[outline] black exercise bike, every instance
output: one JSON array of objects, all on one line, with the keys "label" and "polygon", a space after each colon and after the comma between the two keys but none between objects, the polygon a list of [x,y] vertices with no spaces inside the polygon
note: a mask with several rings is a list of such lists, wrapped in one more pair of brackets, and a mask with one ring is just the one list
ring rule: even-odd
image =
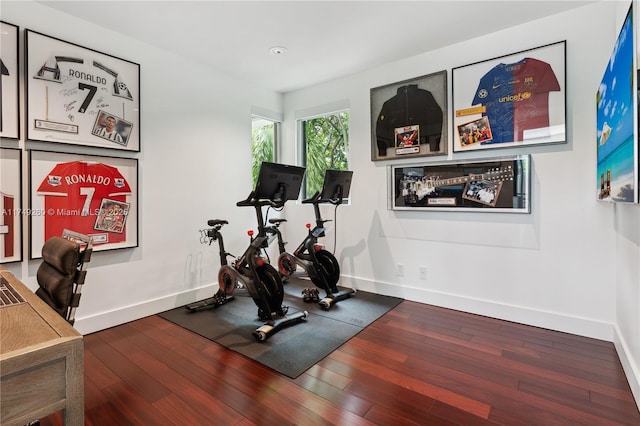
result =
[{"label": "black exercise bike", "polygon": [[337,206],[341,205],[344,198],[348,197],[352,175],[352,171],[327,170],[322,191],[318,191],[310,198],[302,201],[302,203],[313,205],[315,216],[315,227],[311,229],[311,224],[307,224],[308,233],[292,254],[286,251],[285,246],[279,226],[286,219],[272,219],[268,221],[273,225],[267,227],[266,232],[277,238],[279,251],[278,270],[282,276],[288,277],[296,273],[297,267],[300,266],[316,286],[325,291],[326,295],[317,302],[323,310],[329,310],[334,304],[355,294],[355,290],[351,289],[340,290],[337,286],[340,276],[340,269],[339,262],[332,253],[325,249],[318,239],[325,236],[325,223],[330,221],[322,218],[319,205],[327,202]]},{"label": "black exercise bike", "polygon": [[[249,206],[254,207],[258,224],[258,233],[254,236],[254,231],[249,231],[250,242],[245,252],[229,265],[228,257],[232,255],[226,251],[220,230],[229,221],[217,219],[212,219],[207,222],[210,228],[201,231],[201,242],[210,244],[214,241],[218,241],[221,266],[218,273],[218,290],[213,297],[187,306],[187,310],[196,311],[220,306],[234,299],[234,295],[251,297],[258,308],[258,318],[265,323],[251,334],[258,340],[263,341],[284,327],[301,322],[309,316],[306,311],[288,314],[288,307],[282,305],[284,294],[283,286],[280,274],[261,255],[263,249],[268,246],[268,237],[262,211],[263,206],[281,208],[288,199],[297,198],[304,168],[268,163],[262,163],[261,172],[256,189],[252,191],[247,199],[235,204],[240,207]],[[275,179],[275,190],[273,184],[272,179]]]}]

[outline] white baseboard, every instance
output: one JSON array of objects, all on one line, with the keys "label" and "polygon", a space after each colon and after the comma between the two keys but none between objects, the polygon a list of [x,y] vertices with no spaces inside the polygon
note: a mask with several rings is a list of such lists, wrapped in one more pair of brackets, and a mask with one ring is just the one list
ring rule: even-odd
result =
[{"label": "white baseboard", "polygon": [[614,344],[631,390],[639,410],[640,410],[640,368],[636,363],[633,356],[631,356],[632,353],[618,327],[616,325],[614,335]]},{"label": "white baseboard", "polygon": [[[403,298],[409,300],[515,322],[613,342],[614,333],[612,324],[605,323],[584,318],[574,317],[556,313],[533,310],[529,308],[502,304],[491,301],[427,290],[420,288],[369,280],[360,278],[343,276],[339,285],[370,292]],[[85,317],[77,317],[75,327],[81,334],[87,334],[111,327],[210,297],[217,289],[217,284],[210,284],[199,288],[131,305]]]},{"label": "white baseboard", "polygon": [[556,313],[541,311],[519,306],[497,303],[493,301],[428,290],[410,286],[386,283],[353,277],[346,277],[342,276],[340,285],[381,294],[398,297],[413,301],[495,318],[578,335],[608,341],[613,341],[613,325],[608,323]]},{"label": "white baseboard", "polygon": [[84,335],[109,328],[148,316],[211,297],[218,288],[217,284],[210,284],[199,288],[186,291],[132,305],[122,307],[115,310],[100,313],[85,317],[77,317],[74,326],[80,333]]}]

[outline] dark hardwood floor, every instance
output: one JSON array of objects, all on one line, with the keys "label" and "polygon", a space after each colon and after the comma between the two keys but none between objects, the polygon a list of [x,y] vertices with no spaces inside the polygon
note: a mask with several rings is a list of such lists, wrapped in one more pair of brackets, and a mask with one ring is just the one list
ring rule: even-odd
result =
[{"label": "dark hardwood floor", "polygon": [[[85,423],[91,425],[392,425],[640,425],[640,415],[612,343],[517,324],[412,302],[405,301],[295,380],[291,379],[157,316],[152,316],[85,336]],[[63,424],[59,413],[40,420],[43,426]]]}]

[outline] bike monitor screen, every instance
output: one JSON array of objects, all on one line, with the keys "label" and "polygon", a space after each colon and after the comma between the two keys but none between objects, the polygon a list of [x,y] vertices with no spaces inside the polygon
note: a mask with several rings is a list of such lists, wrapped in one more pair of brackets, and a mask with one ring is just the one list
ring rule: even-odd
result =
[{"label": "bike monitor screen", "polygon": [[302,167],[266,162],[262,162],[255,190],[255,199],[266,199],[278,202],[283,202],[289,200],[295,200],[298,198],[304,174],[306,169]]},{"label": "bike monitor screen", "polygon": [[342,200],[348,198],[349,194],[353,171],[326,170],[323,187],[320,196],[320,201],[325,201],[323,202]]}]

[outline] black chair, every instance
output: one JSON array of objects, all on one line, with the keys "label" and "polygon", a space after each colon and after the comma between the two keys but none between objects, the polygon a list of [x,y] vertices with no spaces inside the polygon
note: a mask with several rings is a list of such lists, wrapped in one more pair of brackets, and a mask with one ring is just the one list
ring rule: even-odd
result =
[{"label": "black chair", "polygon": [[75,321],[75,312],[80,300],[82,287],[85,281],[86,273],[86,265],[90,260],[92,249],[92,239],[85,235],[65,230],[62,237],[53,237],[46,241],[42,250],[42,257],[43,261],[37,272],[37,279],[39,287],[35,293],[53,309],[72,325]]}]

